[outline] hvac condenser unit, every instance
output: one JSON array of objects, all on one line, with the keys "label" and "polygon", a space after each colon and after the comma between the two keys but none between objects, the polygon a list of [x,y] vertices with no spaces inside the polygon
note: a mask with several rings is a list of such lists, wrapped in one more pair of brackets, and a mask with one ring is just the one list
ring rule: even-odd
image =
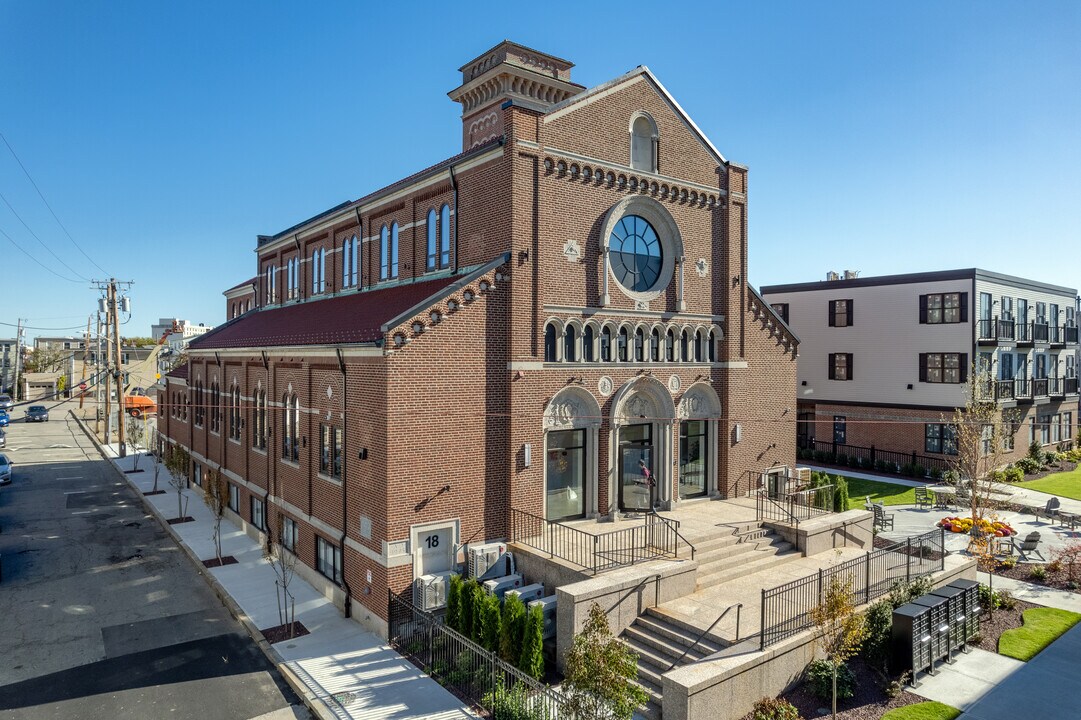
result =
[{"label": "hvac condenser unit", "polygon": [[527,606],[531,613],[533,606],[539,606],[542,611],[544,620],[543,627],[543,638],[548,639],[554,637],[556,633],[556,596],[552,595],[547,597],[529,602]]},{"label": "hvac condenser unit", "polygon": [[526,605],[533,601],[538,600],[544,597],[544,589],[543,585],[538,583],[524,586],[516,589],[508,590],[506,595],[515,595]]},{"label": "hvac condenser unit", "polygon": [[426,611],[432,611],[443,608],[446,604],[447,589],[451,573],[443,573],[420,576],[414,580],[413,589],[413,604]]},{"label": "hvac condenser unit", "polygon": [[484,581],[483,585],[486,592],[491,595],[494,595],[502,599],[505,593],[509,590],[522,587],[523,579],[520,574],[514,574],[502,578]]},{"label": "hvac condenser unit", "polygon": [[502,543],[489,543],[469,546],[467,555],[468,575],[474,578],[480,578],[491,569],[498,566],[498,562],[506,552],[506,545]]}]

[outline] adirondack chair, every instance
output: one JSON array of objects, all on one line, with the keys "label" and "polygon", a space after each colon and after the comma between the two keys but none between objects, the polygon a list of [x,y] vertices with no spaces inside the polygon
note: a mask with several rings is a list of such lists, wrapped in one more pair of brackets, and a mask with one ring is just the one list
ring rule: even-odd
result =
[{"label": "adirondack chair", "polygon": [[922,507],[932,508],[933,504],[933,500],[927,488],[925,487],[916,487],[914,491],[915,497],[915,505],[917,508]]},{"label": "adirondack chair", "polygon": [[[1042,511],[1042,513],[1049,521],[1059,514],[1061,505],[1060,501],[1057,497],[1053,497],[1048,500]],[[1037,509],[1037,519],[1040,515],[1041,511]]]},{"label": "adirondack chair", "polygon": [[998,543],[1000,548],[1011,554],[1016,551],[1022,561],[1029,561],[1029,554],[1038,555],[1041,560],[1046,561],[1038,547],[1041,537],[1039,531],[1033,531],[1027,535],[1023,541],[1019,544],[1014,537],[1004,538]]}]

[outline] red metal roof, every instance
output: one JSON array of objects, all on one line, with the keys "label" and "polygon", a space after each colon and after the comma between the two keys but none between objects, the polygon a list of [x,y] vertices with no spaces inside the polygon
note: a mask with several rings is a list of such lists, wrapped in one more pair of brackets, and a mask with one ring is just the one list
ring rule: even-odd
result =
[{"label": "red metal roof", "polygon": [[188,365],[186,362],[179,365],[171,371],[166,374],[166,377],[168,377],[187,380],[188,376]]},{"label": "red metal roof", "polygon": [[442,288],[462,279],[462,274],[418,282],[398,285],[253,312],[235,319],[191,341],[189,347],[195,350],[223,348],[342,344],[374,342],[382,337],[381,325],[436,294]]}]

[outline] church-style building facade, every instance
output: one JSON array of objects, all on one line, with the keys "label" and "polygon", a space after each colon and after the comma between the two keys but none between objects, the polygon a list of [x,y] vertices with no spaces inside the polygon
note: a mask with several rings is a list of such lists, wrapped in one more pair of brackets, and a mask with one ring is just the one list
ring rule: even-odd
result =
[{"label": "church-style building facade", "polygon": [[448,95],[462,106],[463,152],[354,201],[343,203],[274,235],[258,236],[256,277],[226,291],[228,322],[190,343],[187,363],[165,378],[158,426],[164,440],[190,450],[194,483],[211,467],[231,483],[231,513],[253,533],[274,526],[310,578],[357,620],[385,634],[387,590],[402,591],[420,575],[446,570],[460,560],[464,545],[509,537],[512,510],[551,520],[618,520],[628,513],[747,493],[760,471],[794,465],[797,338],[749,284],[747,262],[747,169],[724,157],[645,66],[589,89],[572,82],[570,62],[505,41],[462,67],[462,84]]}]

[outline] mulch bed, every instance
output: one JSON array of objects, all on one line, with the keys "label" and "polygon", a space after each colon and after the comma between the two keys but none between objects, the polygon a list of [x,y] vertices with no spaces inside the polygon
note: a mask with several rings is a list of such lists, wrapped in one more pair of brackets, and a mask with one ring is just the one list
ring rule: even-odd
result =
[{"label": "mulch bed", "polygon": [[167,522],[168,524],[173,525],[189,522],[193,522],[194,518],[190,516],[184,516],[186,517],[168,519]]},{"label": "mulch bed", "polygon": [[[908,684],[896,698],[888,698],[884,690],[890,679],[869,665],[860,657],[855,657],[847,663],[856,678],[857,687],[853,698],[838,701],[837,717],[843,720],[879,720],[883,714],[892,709],[926,701],[926,699],[908,691]],[[998,609],[991,615],[981,610],[979,641],[969,645],[992,652],[997,652],[998,640],[1004,631],[1022,626],[1022,612],[1038,605],[1017,600],[1012,610]],[[830,716],[830,701],[821,699],[812,694],[808,686],[801,684],[781,696],[797,708],[801,717],[807,720]],[[753,720],[753,713],[749,713],[741,720]]]},{"label": "mulch bed", "polygon": [[148,491],[143,493],[144,496],[150,496],[164,494],[167,492],[164,490],[159,490],[161,489],[154,491]]},{"label": "mulch bed", "polygon": [[219,560],[217,557],[202,561],[206,568],[211,568],[224,566],[238,563],[236,558],[232,556],[224,556]]},{"label": "mulch bed", "polygon": [[1037,567],[1047,568],[1047,564],[1033,563],[1018,563],[1012,568],[1000,564],[993,573],[996,575],[1026,582],[1039,586],[1081,594],[1081,567],[1075,567],[1074,576],[1072,587],[1068,572],[1064,569],[1053,573],[1049,572],[1042,580],[1031,577],[1032,568]]},{"label": "mulch bed", "polygon": [[1047,469],[1043,469],[1036,473],[1024,475],[1024,480],[1016,484],[1019,487],[1024,487],[1027,481],[1035,480],[1046,476],[1065,472],[1069,472],[1077,468],[1078,463],[1062,460],[1058,467],[1054,467]]},{"label": "mulch bed", "polygon": [[284,624],[270,628],[261,630],[260,631],[269,643],[273,644],[307,635],[310,631],[299,621],[292,622],[293,629],[292,638],[290,638],[289,631],[289,624]]}]

